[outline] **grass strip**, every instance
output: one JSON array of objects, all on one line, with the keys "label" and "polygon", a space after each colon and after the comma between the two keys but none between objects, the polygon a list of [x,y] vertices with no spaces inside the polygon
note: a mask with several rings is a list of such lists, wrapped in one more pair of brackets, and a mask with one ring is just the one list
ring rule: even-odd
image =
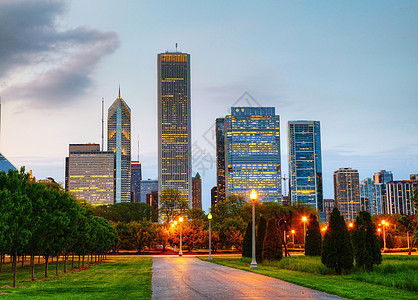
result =
[{"label": "grass strip", "polygon": [[[4,271],[1,275],[0,282],[1,286],[0,291],[0,298],[11,299],[103,299],[151,299],[152,292],[151,288],[152,272],[152,258],[128,257],[110,257],[106,262],[78,272],[61,273],[59,277],[51,275],[48,279],[39,279],[35,282],[30,281],[30,269],[19,270],[19,277],[18,288],[5,288],[4,286],[10,285],[11,271]],[[55,263],[51,269],[51,271],[55,270]],[[40,266],[39,273],[44,267]]]},{"label": "grass strip", "polygon": [[[346,298],[353,299],[417,299],[417,293],[393,287],[390,287],[368,282],[360,281],[350,277],[351,275],[344,275],[340,276],[331,274],[323,275],[319,273],[311,273],[308,271],[297,271],[284,269],[280,269],[276,266],[270,263],[258,263],[258,270],[249,270],[249,262],[241,261],[241,257],[233,257],[223,258],[214,256],[212,262],[222,265],[256,273],[279,279],[324,292]],[[306,268],[316,269],[306,262]],[[207,257],[201,257],[201,259],[207,260]],[[301,257],[301,262],[305,258]]]}]

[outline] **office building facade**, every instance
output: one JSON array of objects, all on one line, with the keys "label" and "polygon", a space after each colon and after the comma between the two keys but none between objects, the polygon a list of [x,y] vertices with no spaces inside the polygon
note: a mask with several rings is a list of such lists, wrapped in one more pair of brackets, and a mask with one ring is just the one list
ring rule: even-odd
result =
[{"label": "office building facade", "polygon": [[335,205],[339,210],[341,214],[344,218],[346,222],[351,222],[355,221],[357,214],[360,210],[360,197],[359,178],[359,174],[357,170],[350,168],[341,168],[334,172],[334,195]]},{"label": "office building facade", "polygon": [[180,191],[182,198],[188,201],[190,209],[192,205],[191,158],[191,90],[190,63],[190,54],[177,52],[167,52],[158,54],[157,84],[158,88],[158,187],[159,196],[165,189],[172,189]]},{"label": "office building facade", "polygon": [[16,168],[11,164],[7,158],[0,153],[0,171],[8,173],[7,172],[10,170],[16,170]]},{"label": "office building facade", "polygon": [[379,184],[380,186],[381,191],[380,192],[382,196],[382,213],[383,213],[387,214],[389,210],[387,206],[386,208],[387,201],[383,200],[386,199],[386,183],[393,181],[393,175],[391,171],[381,170],[380,171],[375,173],[373,177],[375,184]]},{"label": "office building facade", "polygon": [[115,157],[113,152],[109,151],[101,152],[99,144],[69,144],[69,155],[66,160],[66,187],[67,191],[75,195],[79,201],[84,201],[94,206],[103,205],[114,204],[115,197],[114,180],[114,173]]},{"label": "office building facade", "polygon": [[383,213],[383,205],[382,188],[383,184],[379,183],[375,183],[375,181],[370,178],[366,178],[360,182],[360,201],[361,205],[360,210],[364,210],[368,211],[372,215],[378,215]]},{"label": "office building facade", "polygon": [[192,178],[192,208],[195,208],[202,209],[202,188],[201,177],[199,173],[196,173],[195,177]]},{"label": "office building facade", "polygon": [[322,172],[321,147],[320,126],[320,121],[288,121],[288,142],[289,164],[290,198],[293,203],[297,202],[307,204],[323,213],[323,195]]},{"label": "office building facade", "polygon": [[158,180],[153,180],[149,179],[147,180],[141,180],[141,185],[140,183],[141,188],[140,195],[140,202],[143,203],[147,203],[147,194],[151,194],[153,192],[158,192]]},{"label": "office building facade", "polygon": [[216,137],[216,153],[217,175],[217,201],[224,201],[226,197],[225,190],[225,129],[224,124],[225,118],[217,118],[215,123]]},{"label": "office building facade", "polygon": [[418,189],[418,180],[405,180],[401,181],[393,181],[386,183],[386,192],[387,192],[385,200],[388,214],[398,214],[413,215],[416,213],[416,209],[414,207],[414,202],[412,199],[414,195],[414,190]]},{"label": "office building facade", "polygon": [[325,199],[323,200],[324,208],[324,222],[327,223],[329,222],[330,215],[335,205],[335,203],[334,199]]},{"label": "office building facade", "polygon": [[115,154],[115,202],[118,203],[131,201],[131,183],[130,185],[131,177],[131,110],[124,100],[121,97],[119,88],[119,95],[108,110],[108,142],[107,149]]},{"label": "office building facade", "polygon": [[253,188],[258,192],[258,200],[263,202],[266,201],[282,202],[281,183],[280,137],[280,124],[279,116],[275,114],[275,107],[231,107],[231,114],[225,117],[224,125],[225,129],[225,191],[226,195],[238,195],[248,199],[250,193]]},{"label": "office building facade", "polygon": [[138,161],[131,161],[131,202],[140,202],[140,193],[141,189],[140,185],[142,178],[142,172],[141,163]]}]

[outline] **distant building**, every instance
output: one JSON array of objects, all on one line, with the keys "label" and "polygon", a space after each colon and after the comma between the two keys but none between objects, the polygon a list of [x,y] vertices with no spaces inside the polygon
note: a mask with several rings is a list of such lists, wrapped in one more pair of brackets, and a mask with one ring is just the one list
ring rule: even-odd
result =
[{"label": "distant building", "polygon": [[108,110],[108,144],[107,149],[115,154],[115,203],[126,202],[131,202],[131,187],[130,183],[131,177],[131,110],[124,100],[121,97],[119,88],[119,95]]},{"label": "distant building", "polygon": [[159,196],[165,189],[171,189],[180,191],[182,199],[187,200],[190,209],[192,207],[191,148],[191,87],[190,64],[190,54],[177,52],[167,52],[158,54],[157,70],[158,118],[158,190]]},{"label": "distant building", "polygon": [[291,201],[294,203],[302,203],[307,204],[319,211],[324,221],[323,210],[323,195],[322,172],[321,147],[320,126],[320,121],[288,121],[288,142],[290,187]]},{"label": "distant building", "polygon": [[158,191],[152,191],[151,193],[146,195],[146,203],[154,208],[155,211],[158,212]]},{"label": "distant building", "polygon": [[87,202],[93,205],[98,205],[113,204],[115,199],[114,181],[115,177],[114,167],[115,163],[115,156],[113,152],[109,151],[101,152],[99,144],[69,144],[69,157],[66,158],[66,189],[71,193],[75,194],[78,200]]},{"label": "distant building", "polygon": [[385,200],[388,214],[398,214],[413,215],[417,212],[414,207],[414,202],[412,199],[414,194],[414,190],[418,189],[418,180],[405,180],[401,181],[392,181],[385,184],[387,193]]},{"label": "distant building", "polygon": [[275,114],[275,107],[231,107],[231,115],[226,116],[224,121],[225,135],[225,186],[226,196],[233,194],[242,196],[247,200],[252,189],[256,190],[258,194],[258,198],[260,202],[270,201],[282,203],[281,180],[280,139],[280,131],[279,116]]},{"label": "distant building", "polygon": [[410,180],[418,180],[418,174],[410,174]]},{"label": "distant building", "polygon": [[201,177],[199,173],[196,173],[195,177],[192,178],[192,208],[195,208],[202,209],[202,194],[201,181]]},{"label": "distant building", "polygon": [[375,183],[375,181],[370,178],[366,178],[360,182],[360,200],[361,206],[360,210],[364,210],[368,211],[372,215],[378,215],[383,213],[383,207],[382,188],[383,184],[379,183]]},{"label": "distant building", "polygon": [[375,184],[380,184],[381,193],[382,197],[382,213],[386,214],[388,213],[388,209],[386,206],[387,201],[383,201],[386,197],[386,183],[393,181],[393,175],[391,171],[381,170],[380,171],[375,173],[373,177]]},{"label": "distant building", "polygon": [[45,178],[47,179],[40,179],[39,178],[38,183],[55,183],[57,182],[53,179],[55,178],[49,177]]},{"label": "distant building", "polygon": [[216,204],[218,203],[217,186],[214,186],[211,190],[211,208],[213,209]]},{"label": "distant building", "polygon": [[8,173],[7,172],[10,170],[16,170],[16,169],[0,152],[0,171]]},{"label": "distant building", "polygon": [[335,205],[339,210],[341,214],[344,218],[346,222],[350,222],[355,221],[356,216],[360,209],[360,198],[359,179],[359,175],[358,170],[350,168],[341,168],[334,172],[334,193]]},{"label": "distant building", "polygon": [[140,195],[140,202],[142,203],[146,203],[147,197],[146,195],[156,191],[158,191],[158,180],[153,180],[149,179],[147,180],[141,180],[141,185],[140,183],[141,188]]},{"label": "distant building", "polygon": [[140,184],[142,179],[142,174],[141,163],[137,161],[131,161],[131,202],[140,202],[140,194],[141,188]]},{"label": "distant building", "polygon": [[329,222],[329,218],[332,211],[335,205],[335,203],[334,199],[325,199],[323,200],[324,206],[324,219],[325,223],[327,223]]},{"label": "distant building", "polygon": [[216,133],[216,153],[217,175],[217,201],[224,201],[226,197],[225,190],[225,135],[224,118],[217,118],[215,123],[216,129],[215,127]]}]

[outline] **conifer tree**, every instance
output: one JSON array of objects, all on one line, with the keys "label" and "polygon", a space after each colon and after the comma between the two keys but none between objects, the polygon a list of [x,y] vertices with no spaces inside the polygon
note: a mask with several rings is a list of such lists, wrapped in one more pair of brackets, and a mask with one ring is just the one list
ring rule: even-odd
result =
[{"label": "conifer tree", "polygon": [[257,227],[256,246],[256,261],[262,261],[262,253],[264,240],[266,232],[266,220],[262,215],[259,220],[258,229]]},{"label": "conifer tree", "polygon": [[278,228],[275,218],[270,218],[267,223],[266,234],[264,240],[262,256],[263,256],[263,259],[270,260],[280,260],[283,256],[282,245]]},{"label": "conifer tree", "polygon": [[330,216],[329,227],[324,237],[321,259],[322,262],[326,267],[334,269],[339,276],[343,270],[348,270],[352,269],[354,257],[349,233],[346,224],[337,207],[335,207]]},{"label": "conifer tree", "polygon": [[356,264],[359,267],[361,267],[368,272],[373,271],[373,263],[378,265],[381,263],[382,259],[381,251],[379,243],[378,238],[375,232],[375,227],[372,221],[370,213],[366,211],[360,211],[356,218],[355,228],[352,234],[353,247]]},{"label": "conifer tree", "polygon": [[321,255],[322,245],[322,237],[320,232],[319,223],[315,214],[310,214],[309,222],[307,228],[306,236],[305,255],[308,256],[317,256]]},{"label": "conifer tree", "polygon": [[245,235],[243,240],[242,251],[242,257],[252,257],[252,222],[251,220],[248,224]]}]

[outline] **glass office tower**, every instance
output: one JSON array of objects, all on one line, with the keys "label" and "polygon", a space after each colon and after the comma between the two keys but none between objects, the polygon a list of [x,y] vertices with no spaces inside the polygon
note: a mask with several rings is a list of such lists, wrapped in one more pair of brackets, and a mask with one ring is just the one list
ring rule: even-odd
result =
[{"label": "glass office tower", "polygon": [[130,184],[131,174],[131,110],[120,95],[120,88],[119,91],[119,96],[114,102],[108,110],[108,151],[115,153],[115,203],[126,202],[131,202],[131,188]]},{"label": "glass office tower", "polygon": [[231,107],[231,115],[225,116],[225,181],[226,195],[234,194],[242,196],[247,199],[252,189],[256,190],[259,196],[258,200],[264,202],[267,201],[282,202],[281,183],[280,140],[280,129],[279,116],[275,114],[275,107]]},{"label": "glass office tower", "polygon": [[183,199],[187,200],[191,209],[192,205],[191,158],[191,112],[190,75],[190,55],[186,53],[174,52],[158,53],[158,68],[157,72],[158,78],[158,192],[160,196],[164,189],[170,189],[179,190]]},{"label": "glass office tower", "polygon": [[335,205],[339,210],[341,214],[344,218],[346,222],[351,222],[355,221],[357,213],[361,210],[360,198],[359,177],[358,170],[350,168],[340,168],[334,172],[334,193]]},{"label": "glass office tower", "polygon": [[225,199],[225,139],[224,118],[217,118],[215,123],[216,129],[216,152],[217,174],[217,202],[224,201]]},{"label": "glass office tower", "polygon": [[291,203],[299,202],[307,204],[323,212],[323,196],[322,173],[321,150],[320,125],[320,121],[288,121],[288,142],[289,163],[290,195]]},{"label": "glass office tower", "polygon": [[360,182],[360,192],[361,210],[365,210],[369,212],[372,216],[374,215],[378,215],[383,213],[383,207],[382,188],[383,184],[379,183],[375,183],[375,181],[370,178],[366,178]]}]

